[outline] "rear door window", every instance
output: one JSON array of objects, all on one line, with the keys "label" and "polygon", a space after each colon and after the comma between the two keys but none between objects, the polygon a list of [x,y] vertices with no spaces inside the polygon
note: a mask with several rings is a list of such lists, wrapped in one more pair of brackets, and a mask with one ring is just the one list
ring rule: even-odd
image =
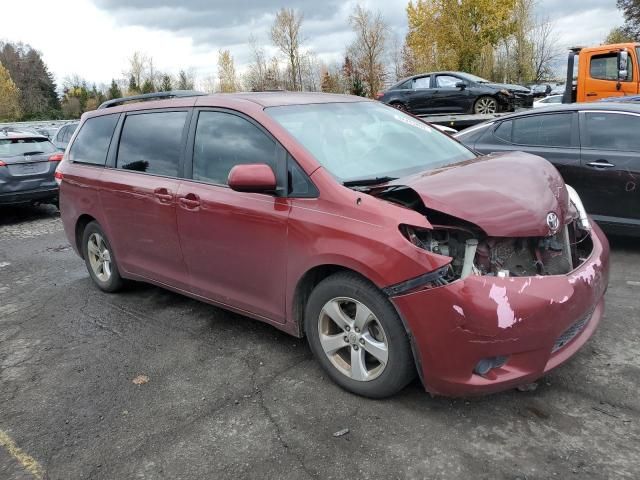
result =
[{"label": "rear door window", "polygon": [[235,165],[244,164],[267,163],[276,173],[277,154],[278,150],[276,142],[254,124],[237,115],[223,112],[203,111],[199,115],[196,131],[193,156],[193,179],[200,181],[221,185],[227,185],[228,174]]},{"label": "rear door window", "polygon": [[572,130],[574,115],[569,112],[563,113],[527,116],[503,122],[494,133],[495,136],[505,141],[519,145],[554,147],[572,147]]},{"label": "rear door window", "polygon": [[118,149],[117,162],[117,168],[177,178],[182,150],[184,129],[188,113],[183,111],[158,112],[129,114],[125,119]]},{"label": "rear door window", "polygon": [[[107,154],[113,133],[120,114],[110,114],[102,116],[89,118],[84,123],[69,151],[69,159],[73,162],[88,164],[100,165],[104,166]],[[63,127],[73,132],[74,127]]]},{"label": "rear door window", "polygon": [[413,88],[416,89],[426,89],[430,88],[430,80],[431,80],[430,76],[425,76],[427,77],[423,77],[415,78],[413,81]]},{"label": "rear door window", "polygon": [[629,115],[617,113],[593,112],[586,112],[585,117],[583,147],[593,149],[627,151],[640,152],[640,117],[635,115]]}]

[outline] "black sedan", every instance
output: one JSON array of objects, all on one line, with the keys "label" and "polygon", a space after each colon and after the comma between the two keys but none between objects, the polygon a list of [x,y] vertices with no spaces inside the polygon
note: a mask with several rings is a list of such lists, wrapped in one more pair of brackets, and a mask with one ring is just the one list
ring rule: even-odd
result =
[{"label": "black sedan", "polygon": [[378,95],[378,100],[395,107],[416,114],[461,113],[490,114],[505,111],[512,111],[517,107],[531,107],[533,103],[533,95],[530,90],[522,86],[494,83],[479,77],[461,72],[437,72],[418,75],[405,79]]},{"label": "black sedan", "polygon": [[568,185],[572,185],[579,194],[588,213],[610,233],[640,236],[640,134],[640,104],[594,103],[560,105],[504,116],[459,132],[455,137],[469,147],[481,153],[501,152],[518,150],[541,156],[555,165]]}]

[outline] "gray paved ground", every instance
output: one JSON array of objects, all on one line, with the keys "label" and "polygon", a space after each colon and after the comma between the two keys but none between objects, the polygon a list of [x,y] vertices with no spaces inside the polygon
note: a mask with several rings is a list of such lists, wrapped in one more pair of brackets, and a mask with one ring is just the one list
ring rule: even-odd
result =
[{"label": "gray paved ground", "polygon": [[[81,260],[69,249],[54,209],[45,207],[0,210],[0,479],[25,479],[39,476],[38,465],[44,470],[44,479],[104,478],[109,479],[331,478],[554,479],[640,478],[640,247],[639,242],[615,240],[606,318],[594,338],[574,359],[547,377],[534,393],[509,392],[484,398],[465,400],[432,399],[416,383],[392,399],[375,402],[345,393],[329,381],[314,362],[305,343],[259,323],[151,286],[139,285],[123,294],[105,295],[92,286]],[[147,384],[137,385],[131,381],[139,375],[149,376]],[[337,438],[332,434],[346,427],[350,433]]]}]

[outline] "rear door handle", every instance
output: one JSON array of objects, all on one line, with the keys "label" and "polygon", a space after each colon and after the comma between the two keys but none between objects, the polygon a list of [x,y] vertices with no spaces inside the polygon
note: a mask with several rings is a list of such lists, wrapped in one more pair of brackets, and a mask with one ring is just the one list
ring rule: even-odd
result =
[{"label": "rear door handle", "polygon": [[198,208],[200,205],[200,199],[198,195],[191,193],[189,193],[184,196],[179,197],[178,201],[181,206],[187,209],[193,210]]},{"label": "rear door handle", "polygon": [[160,202],[161,203],[170,203],[173,199],[174,197],[171,191],[166,188],[162,187],[161,187],[154,189],[154,195]]},{"label": "rear door handle", "polygon": [[587,165],[598,169],[602,169],[615,167],[615,165],[608,162],[608,161],[602,159],[596,161],[587,163]]},{"label": "rear door handle", "polygon": [[587,93],[586,94],[587,97],[597,96],[598,94],[595,92],[589,92]]}]

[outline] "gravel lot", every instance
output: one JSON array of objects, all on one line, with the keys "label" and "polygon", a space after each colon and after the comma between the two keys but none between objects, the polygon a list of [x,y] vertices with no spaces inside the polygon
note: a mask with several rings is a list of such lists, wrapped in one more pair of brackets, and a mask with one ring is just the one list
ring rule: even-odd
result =
[{"label": "gravel lot", "polygon": [[[576,357],[541,381],[537,391],[525,393],[513,391],[488,397],[456,400],[429,397],[416,382],[394,398],[374,402],[343,392],[322,374],[305,343],[257,322],[151,286],[136,285],[121,295],[105,295],[92,286],[83,263],[69,248],[56,211],[53,207],[0,208],[0,479],[93,479],[316,478],[543,479],[554,478],[599,479],[638,478],[640,471],[640,241],[612,239],[612,268],[606,316],[597,334]],[[348,429],[342,437],[333,434]]]}]

